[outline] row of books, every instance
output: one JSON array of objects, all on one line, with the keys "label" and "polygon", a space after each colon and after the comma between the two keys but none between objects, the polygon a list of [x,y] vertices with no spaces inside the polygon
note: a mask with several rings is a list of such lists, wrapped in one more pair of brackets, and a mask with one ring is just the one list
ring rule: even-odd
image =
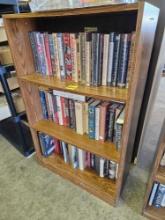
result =
[{"label": "row of books", "polygon": [[55,139],[50,136],[43,133],[39,132],[39,136],[41,147],[41,149],[43,156],[47,157],[53,154],[57,154],[62,156],[64,160],[64,162],[69,164],[75,169],[85,170],[86,168],[95,170],[100,177],[106,177],[113,180],[117,178],[118,166],[118,164],[114,162],[97,156],[89,152],[87,152],[78,148],[77,147],[59,140]]},{"label": "row of books", "polygon": [[69,80],[77,82],[89,86],[114,86],[125,87],[129,80],[129,76],[128,73],[132,63],[130,58],[133,54],[134,47],[135,43],[135,33],[115,33],[113,32],[106,34],[95,32],[90,32],[88,29],[88,32],[74,33],[53,33],[29,32],[30,41],[33,53],[36,71],[44,75],[56,75],[59,79],[64,80]]},{"label": "row of books", "polygon": [[153,186],[149,201],[149,206],[153,206],[157,208],[165,207],[165,185],[155,182]]},{"label": "row of books", "polygon": [[40,89],[39,91],[43,116],[44,119],[48,119],[52,120],[56,123],[74,129],[77,133],[82,135],[87,134],[91,140],[92,139],[103,141],[103,142],[107,140],[115,143],[117,149],[120,149],[120,144],[124,119],[125,107],[124,103],[103,101],[97,100],[80,95],[56,90],[47,91]]}]

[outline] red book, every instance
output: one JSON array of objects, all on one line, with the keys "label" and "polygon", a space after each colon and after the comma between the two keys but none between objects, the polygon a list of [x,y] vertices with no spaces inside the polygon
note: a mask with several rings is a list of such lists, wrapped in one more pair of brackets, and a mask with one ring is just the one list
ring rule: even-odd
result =
[{"label": "red book", "polygon": [[48,68],[48,75],[52,75],[53,74],[51,62],[50,50],[49,43],[49,35],[46,33],[44,33],[44,39],[45,49],[47,62]]},{"label": "red book", "polygon": [[61,152],[60,148],[60,144],[59,140],[55,139],[54,138],[55,144],[55,154],[60,154]]},{"label": "red book", "polygon": [[63,125],[66,126],[67,122],[66,123],[65,109],[65,98],[64,97],[60,97],[61,104],[62,116]]},{"label": "red book", "polygon": [[104,143],[106,136],[106,126],[107,116],[108,108],[110,104],[109,102],[103,102],[100,107],[100,124],[99,133],[99,137],[100,141],[103,141]]},{"label": "red book", "polygon": [[65,67],[66,73],[66,79],[68,80],[72,80],[72,58],[71,51],[70,38],[70,34],[68,33],[63,33],[63,40],[64,56]]}]

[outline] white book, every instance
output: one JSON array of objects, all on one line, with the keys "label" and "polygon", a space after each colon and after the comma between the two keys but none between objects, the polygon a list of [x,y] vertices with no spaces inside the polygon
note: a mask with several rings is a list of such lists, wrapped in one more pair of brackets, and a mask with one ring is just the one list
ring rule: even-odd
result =
[{"label": "white book", "polygon": [[100,158],[100,177],[104,177],[104,167],[105,159],[104,158]]},{"label": "white book", "polygon": [[118,176],[119,164],[116,164],[116,173],[115,178],[118,179]]},{"label": "white book", "polygon": [[51,34],[53,35],[53,40],[55,48],[55,59],[56,73],[58,79],[60,79],[61,78],[60,67],[59,59],[58,48],[57,34],[55,33]]},{"label": "white book", "polygon": [[85,65],[86,79],[86,85],[89,86],[90,86],[91,78],[91,55],[92,57],[91,48],[91,43],[90,41],[86,41],[85,44],[86,57],[85,58]]},{"label": "white book", "polygon": [[84,120],[85,122],[84,117],[84,103],[80,102],[75,102],[75,109],[76,125],[76,132],[79,134],[83,135],[85,132],[85,131],[84,124],[85,126]]},{"label": "white book", "polygon": [[48,91],[47,95],[49,107],[50,113],[53,118],[54,121],[55,119],[55,115],[53,106],[52,93],[51,95]]},{"label": "white book", "polygon": [[53,90],[53,94],[57,96],[63,96],[61,97],[72,99],[77,101],[84,102],[86,101],[86,96],[81,95],[73,93],[56,90]]},{"label": "white book", "polygon": [[109,34],[105,34],[104,37],[104,41],[103,56],[103,63],[102,78],[102,85],[105,86],[107,85],[107,75],[108,65],[108,61],[109,45]]},{"label": "white book", "polygon": [[97,106],[95,109],[95,139],[97,140],[101,139],[99,138],[100,136],[99,135],[100,121],[100,106]]},{"label": "white book", "polygon": [[58,50],[59,59],[60,67],[60,73],[61,79],[65,79],[65,68],[64,55],[63,46],[62,33],[57,33]]},{"label": "white book", "polygon": [[83,171],[85,168],[85,154],[86,152],[84,150],[78,149],[78,159],[79,165],[79,169]]},{"label": "white book", "polygon": [[59,125],[64,125],[63,121],[62,112],[61,99],[61,97],[60,96],[56,96],[56,102],[58,111]]},{"label": "white book", "polygon": [[165,195],[164,193],[163,198],[161,202],[161,207],[165,207]]},{"label": "white book", "polygon": [[159,184],[157,183],[155,183],[153,187],[151,195],[149,201],[149,206],[152,206],[155,195]]}]

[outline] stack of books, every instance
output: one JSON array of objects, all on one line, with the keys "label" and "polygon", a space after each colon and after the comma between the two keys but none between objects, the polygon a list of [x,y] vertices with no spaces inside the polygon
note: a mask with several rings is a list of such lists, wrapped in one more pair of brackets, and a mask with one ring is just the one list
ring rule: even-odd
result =
[{"label": "stack of books", "polygon": [[52,120],[56,123],[70,128],[75,129],[76,132],[81,135],[87,134],[91,140],[92,139],[99,140],[103,142],[108,141],[115,143],[117,149],[120,149],[120,145],[123,125],[124,123],[125,108],[125,104],[120,102],[108,101],[103,101],[97,100],[80,95],[56,90],[51,90],[46,91],[40,88],[39,92],[41,103],[42,110],[43,114],[43,118],[46,119]]},{"label": "stack of books", "polygon": [[64,160],[64,162],[70,164],[74,169],[78,169],[82,170],[89,169],[95,170],[97,174],[101,177],[106,177],[113,180],[117,179],[118,168],[118,164],[112,161],[104,159],[89,152],[87,152],[72,145],[58,140],[51,137],[43,133],[39,132],[39,137],[40,141],[41,149],[43,156],[47,157],[53,154],[62,156]]},{"label": "stack of books", "polygon": [[157,183],[156,181],[153,186],[149,201],[149,206],[153,206],[157,208],[161,208],[165,207],[165,185]]},{"label": "stack of books", "polygon": [[113,32],[109,33],[105,33],[91,32],[89,30],[85,32],[75,33],[51,33],[29,32],[29,35],[35,64],[36,72],[40,73],[44,75],[54,75],[58,78],[62,80],[67,80],[81,83],[81,84],[89,86],[109,86],[128,87],[129,79],[130,77],[128,73],[132,64],[131,62],[132,60],[131,58],[134,53],[135,41],[135,33],[117,33]]}]

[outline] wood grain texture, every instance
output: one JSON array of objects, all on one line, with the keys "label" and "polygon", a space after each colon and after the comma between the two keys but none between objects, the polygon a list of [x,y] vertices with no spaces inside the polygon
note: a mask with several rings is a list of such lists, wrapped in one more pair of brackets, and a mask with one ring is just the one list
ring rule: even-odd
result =
[{"label": "wood grain texture", "polygon": [[46,120],[42,120],[36,123],[37,124],[32,125],[32,129],[33,128],[37,131],[43,132],[58,139],[70,144],[74,145],[86,151],[88,151],[102,157],[107,159],[112,160],[115,162],[119,162],[120,154],[116,149],[114,144],[110,142],[104,142],[104,143],[91,139],[86,135],[80,135],[76,133],[73,129],[68,128],[64,126],[58,125],[53,122]]},{"label": "wood grain texture", "polygon": [[144,216],[152,220],[165,220],[165,208],[158,208],[150,207],[148,206],[144,211]]},{"label": "wood grain texture", "polygon": [[[35,84],[39,86],[43,86],[51,89],[55,89],[69,92],[79,94],[86,96],[93,97],[97,99],[109,100],[113,100],[118,101],[125,102],[127,101],[128,91],[127,89],[122,88],[108,87],[104,86],[96,87],[91,87],[83,85],[80,85],[76,83],[68,81],[61,81],[54,77],[44,76],[39,75],[41,74],[30,74],[32,75],[28,75],[19,77],[19,79],[23,81],[27,81]],[[67,87],[71,85],[77,86],[78,87],[72,90]]]},{"label": "wood grain texture", "polygon": [[100,178],[96,173],[91,170],[80,171],[79,169],[74,169],[69,165],[64,163],[63,159],[56,155],[48,158],[40,157],[38,159],[41,164],[54,172],[67,179],[84,189],[98,197],[112,205],[115,205],[114,202],[115,193],[116,189],[116,185],[114,181],[104,178]]},{"label": "wood grain texture", "polygon": [[133,71],[131,75],[130,84],[128,94],[128,101],[126,107],[126,113],[124,126],[123,128],[121,146],[122,146],[121,153],[120,165],[119,170],[119,180],[117,184],[118,195],[117,198],[119,198],[119,194],[128,174],[132,157],[133,148],[140,111],[141,106],[147,77],[149,64],[151,56],[157,24],[158,21],[159,9],[147,3],[143,2],[139,2],[139,6],[137,22],[136,33],[135,49],[136,53],[132,59],[134,59],[132,63],[131,70]]},{"label": "wood grain texture", "polygon": [[82,8],[70,9],[56,10],[44,12],[32,13],[14,14],[6,15],[2,16],[5,18],[12,19],[18,18],[16,19],[30,18],[34,18],[55,17],[66,16],[83,15],[90,14],[107,13],[122,12],[126,12],[136,10],[138,10],[138,4],[136,3],[132,4],[128,4],[114,5],[110,5],[91,7]]},{"label": "wood grain texture", "polygon": [[157,172],[155,177],[155,181],[161,182],[160,183],[165,185],[165,167],[159,167],[158,171]]}]

